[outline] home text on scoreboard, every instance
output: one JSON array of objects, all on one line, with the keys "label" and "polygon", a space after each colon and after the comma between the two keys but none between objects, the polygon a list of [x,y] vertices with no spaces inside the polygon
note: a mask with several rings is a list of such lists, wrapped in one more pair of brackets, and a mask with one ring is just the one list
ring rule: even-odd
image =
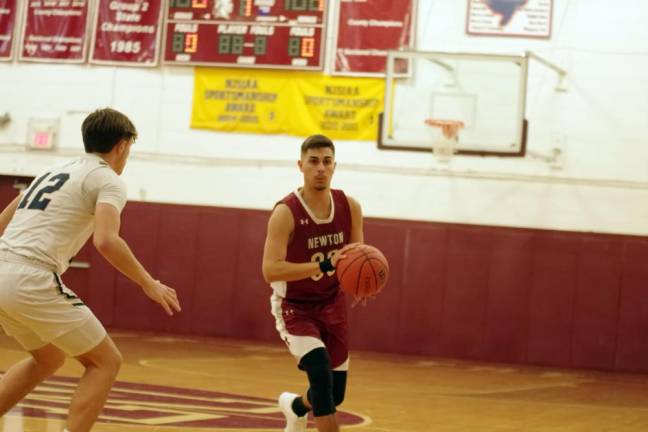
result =
[{"label": "home text on scoreboard", "polygon": [[326,23],[326,0],[170,0],[165,16],[166,35],[164,60],[166,64],[219,65],[292,69],[323,69],[324,31]]}]

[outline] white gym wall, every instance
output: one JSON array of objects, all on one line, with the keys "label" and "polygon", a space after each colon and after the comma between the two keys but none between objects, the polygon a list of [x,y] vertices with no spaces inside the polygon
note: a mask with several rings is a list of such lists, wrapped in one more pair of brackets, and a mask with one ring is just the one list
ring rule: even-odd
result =
[{"label": "white gym wall", "polygon": [[[640,0],[620,0],[612,4],[599,0],[554,0],[553,33],[549,40],[469,36],[465,34],[466,0],[418,0],[417,49],[511,54],[530,50],[568,70],[566,94],[553,91],[558,79],[553,71],[532,63],[528,91],[527,114],[530,124],[528,148],[530,154],[524,159],[455,157],[448,165],[439,164],[430,153],[379,151],[374,142],[337,142],[338,170],[334,184],[360,200],[367,216],[447,222],[648,235],[648,49],[647,2]],[[131,117],[141,133],[124,176],[133,200],[270,209],[275,201],[302,182],[296,166],[301,138],[288,136],[229,134],[189,129],[193,85],[193,68],[165,67],[150,69],[115,67],[29,64],[14,62],[0,63],[0,113],[10,112],[11,123],[0,130],[0,175],[34,175],[50,164],[81,153],[80,121],[95,107],[113,106]],[[57,152],[25,152],[29,118],[58,118],[62,122]],[[560,159],[552,161],[554,149],[561,151]]]}]

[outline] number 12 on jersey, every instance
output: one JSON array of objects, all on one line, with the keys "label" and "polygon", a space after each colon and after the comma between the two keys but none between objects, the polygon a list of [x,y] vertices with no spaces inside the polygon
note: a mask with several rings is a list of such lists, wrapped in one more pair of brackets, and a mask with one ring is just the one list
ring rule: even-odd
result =
[{"label": "number 12 on jersey", "polygon": [[[45,197],[46,194],[51,194],[57,191],[66,183],[70,176],[68,173],[60,173],[53,176],[39,189],[40,186],[51,173],[47,173],[40,177],[39,177],[27,191],[19,204],[18,209],[23,209],[23,208],[39,210],[45,210],[51,201],[49,197]],[[37,191],[38,191],[32,200],[32,195]]]}]

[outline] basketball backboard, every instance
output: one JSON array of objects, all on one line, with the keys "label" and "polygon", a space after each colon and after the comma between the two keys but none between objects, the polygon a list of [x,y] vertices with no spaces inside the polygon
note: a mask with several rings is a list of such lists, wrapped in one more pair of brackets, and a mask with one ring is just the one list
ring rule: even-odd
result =
[{"label": "basketball backboard", "polygon": [[[442,129],[429,126],[430,120],[457,121],[464,124],[456,137],[456,150],[458,154],[513,156],[524,156],[526,147],[526,125],[525,114],[528,55],[508,55],[404,51],[389,51],[386,80],[385,106],[378,143],[380,148],[425,151],[431,151],[437,141],[442,138]],[[407,76],[403,77],[403,69],[408,71]]]}]

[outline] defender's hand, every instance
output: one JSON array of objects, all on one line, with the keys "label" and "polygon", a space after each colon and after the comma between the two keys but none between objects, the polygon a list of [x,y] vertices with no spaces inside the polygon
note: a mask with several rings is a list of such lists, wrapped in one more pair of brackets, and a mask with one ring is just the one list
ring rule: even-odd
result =
[{"label": "defender's hand", "polygon": [[179,312],[181,309],[176,291],[157,280],[154,283],[143,287],[145,294],[151,299],[161,305],[168,315],[174,315],[173,310]]}]

